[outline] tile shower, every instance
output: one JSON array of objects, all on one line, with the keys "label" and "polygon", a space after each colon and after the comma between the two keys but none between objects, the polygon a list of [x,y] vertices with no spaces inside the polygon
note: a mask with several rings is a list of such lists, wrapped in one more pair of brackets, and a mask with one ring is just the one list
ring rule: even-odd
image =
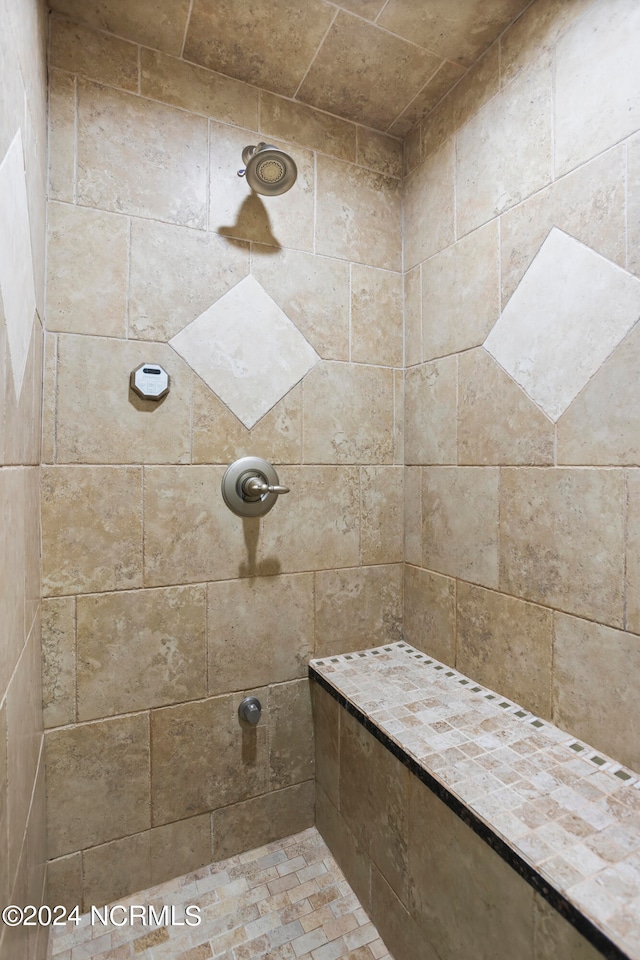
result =
[{"label": "tile shower", "polygon": [[[638,771],[640,504],[637,378],[640,301],[640,107],[635,46],[640,16],[631,0],[535,0],[423,120],[390,134],[313,109],[167,54],[165,41],[137,43],[75,21],[65,0],[49,18],[39,4],[1,0],[0,54],[7,97],[0,104],[0,155],[10,158],[20,128],[34,279],[29,318],[12,313],[2,274],[0,492],[7,533],[0,547],[0,617],[7,626],[0,666],[0,899],[44,903],[45,861],[49,902],[88,904],[116,899],[309,828],[314,824],[314,745],[308,661],[403,639]],[[274,404],[254,424],[251,388],[225,404],[217,374],[198,368],[184,344],[193,321],[252,323],[251,347],[267,350],[272,330],[256,323],[266,302],[302,335],[290,348],[308,371],[294,386],[275,371],[255,389]],[[242,521],[224,508],[219,490],[226,464],[247,453],[271,460],[291,492],[263,521]],[[283,197],[257,199],[236,175],[244,145],[271,139],[293,156],[300,172],[295,187]],[[172,378],[171,393],[157,406],[128,394],[128,374],[143,361],[161,362]],[[19,942],[2,930],[0,956],[41,958],[45,943],[40,931]],[[265,719],[254,732],[241,731],[235,711],[245,693],[261,697]],[[42,591],[40,587],[38,486],[41,480]],[[40,714],[39,648],[43,655],[43,710]],[[340,816],[336,795],[324,814]]]}]

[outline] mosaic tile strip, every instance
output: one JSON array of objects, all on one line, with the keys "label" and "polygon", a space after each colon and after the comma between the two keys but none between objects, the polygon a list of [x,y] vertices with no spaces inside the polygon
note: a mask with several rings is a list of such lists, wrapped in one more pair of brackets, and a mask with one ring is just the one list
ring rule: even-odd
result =
[{"label": "mosaic tile strip", "polygon": [[187,905],[199,906],[203,922],[198,926],[146,925],[139,921],[123,926],[90,924],[90,915],[84,915],[78,928],[53,928],[47,960],[208,960],[213,957],[223,960],[346,960],[357,955],[358,960],[393,960],[315,827],[303,832],[203,868],[195,872],[118,901],[126,908],[132,905],[174,906],[176,918],[183,919]]},{"label": "mosaic tile strip", "polygon": [[311,661],[309,675],[316,680],[559,911],[606,957],[640,960],[640,777],[635,773],[515,703],[402,642],[357,653]]}]

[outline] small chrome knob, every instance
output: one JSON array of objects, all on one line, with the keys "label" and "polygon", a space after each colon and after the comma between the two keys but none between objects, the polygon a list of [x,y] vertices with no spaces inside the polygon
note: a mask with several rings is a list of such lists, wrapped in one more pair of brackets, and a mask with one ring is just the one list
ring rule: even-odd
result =
[{"label": "small chrome knob", "polygon": [[238,712],[240,719],[254,725],[258,723],[261,717],[261,704],[257,697],[252,696],[244,698],[239,705]]}]

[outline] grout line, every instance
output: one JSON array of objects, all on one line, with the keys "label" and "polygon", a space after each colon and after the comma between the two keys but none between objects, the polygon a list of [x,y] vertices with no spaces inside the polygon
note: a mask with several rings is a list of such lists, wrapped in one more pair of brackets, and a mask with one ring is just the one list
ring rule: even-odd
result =
[{"label": "grout line", "polygon": [[180,59],[183,59],[186,45],[188,32],[189,32],[190,22],[193,10],[195,0],[190,0],[189,7],[186,19],[185,27],[182,44],[181,46]]},{"label": "grout line", "polygon": [[629,507],[629,472],[626,468],[623,473],[623,534],[624,544],[623,567],[623,588],[622,592],[623,606],[623,616],[622,621],[624,630],[627,631],[628,607],[628,563],[629,551],[628,547]]},{"label": "grout line", "polygon": [[126,289],[125,316],[125,339],[130,339],[130,307],[131,285],[131,267],[132,245],[132,221],[131,217],[127,217],[127,253],[126,276],[126,281],[125,285]]},{"label": "grout line", "polygon": [[313,189],[313,236],[312,251],[314,256],[316,255],[317,241],[317,208],[318,186],[317,152],[314,149],[313,154],[313,174],[314,178]]},{"label": "grout line", "polygon": [[142,64],[141,60],[142,48],[139,44],[137,50],[137,64],[138,70],[137,91],[138,95],[142,97]]},{"label": "grout line", "polygon": [[550,109],[551,157],[551,182],[554,183],[556,179],[556,125],[555,121],[556,111],[555,105],[556,85],[556,51],[554,46],[551,61],[551,86]]},{"label": "grout line", "polygon": [[78,596],[73,597],[73,612],[74,634],[74,699],[75,713],[74,724],[79,721],[78,673]]},{"label": "grout line", "polygon": [[326,39],[336,20],[340,11],[338,7],[336,10],[309,64],[294,94],[292,99],[296,100],[300,91],[322,48]]},{"label": "grout line", "polygon": [[78,151],[79,104],[78,83],[78,78],[76,75],[74,78],[74,147],[73,170],[73,203],[77,204],[77,191]]},{"label": "grout line", "polygon": [[625,267],[629,272],[629,219],[628,215],[629,195],[629,140],[627,139],[624,146],[624,224],[625,246]]},{"label": "grout line", "polygon": [[349,261],[349,275],[348,294],[349,298],[348,307],[348,362],[352,363],[352,310],[353,288],[353,282],[352,273],[353,263]]}]

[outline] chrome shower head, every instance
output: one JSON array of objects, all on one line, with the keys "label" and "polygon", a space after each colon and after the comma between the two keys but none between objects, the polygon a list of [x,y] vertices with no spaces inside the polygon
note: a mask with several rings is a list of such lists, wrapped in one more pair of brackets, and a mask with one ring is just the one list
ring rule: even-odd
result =
[{"label": "chrome shower head", "polygon": [[246,176],[249,186],[257,193],[267,196],[275,196],[287,192],[295,183],[297,176],[297,166],[291,157],[276,147],[267,143],[261,142],[256,145],[249,145],[243,149],[242,158],[247,168],[238,171],[238,176]]}]

